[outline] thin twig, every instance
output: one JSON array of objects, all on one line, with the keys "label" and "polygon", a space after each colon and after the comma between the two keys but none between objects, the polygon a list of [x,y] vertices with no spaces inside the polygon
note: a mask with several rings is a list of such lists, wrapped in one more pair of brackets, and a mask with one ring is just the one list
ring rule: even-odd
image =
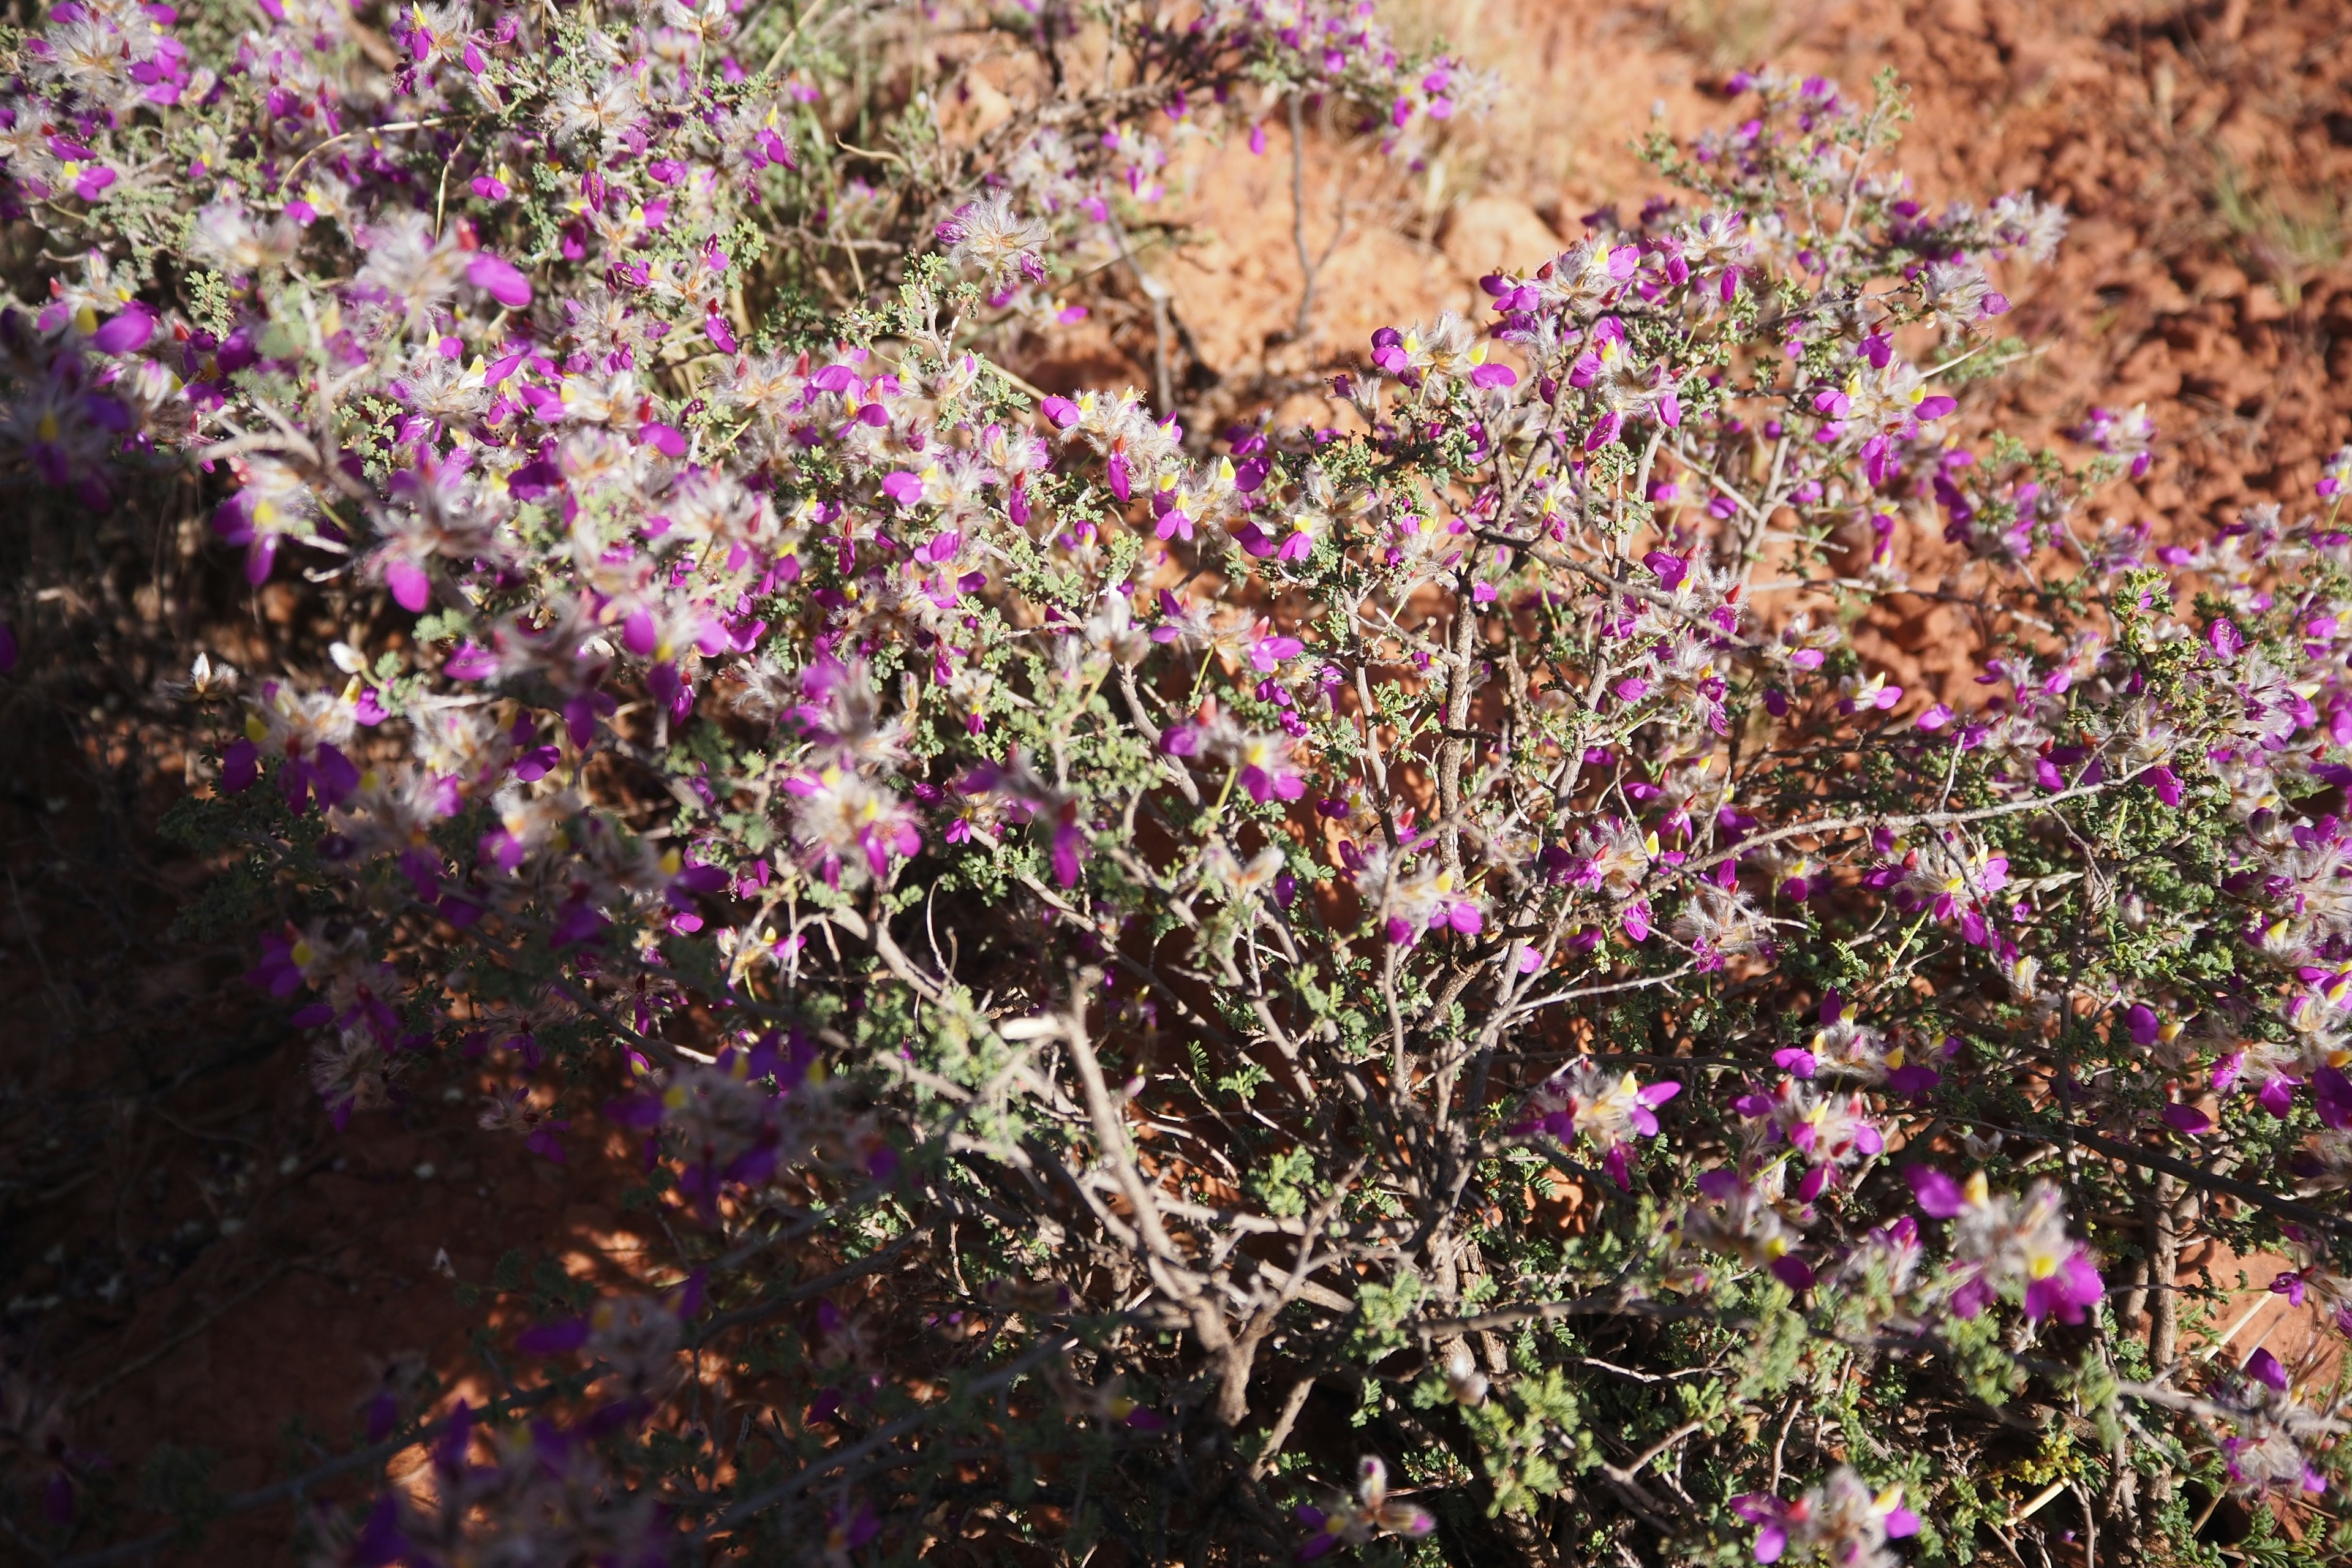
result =
[{"label": "thin twig", "polygon": [[1316,1380],[1312,1376],[1297,1381],[1290,1390],[1262,1450],[1251,1465],[1249,1472],[1253,1479],[1262,1479],[1289,1436],[1297,1417],[1313,1389]]},{"label": "thin twig", "polygon": [[761,77],[772,77],[781,66],[792,47],[808,24],[826,10],[831,0],[813,0],[812,4],[802,11],[759,73]]},{"label": "thin twig", "polygon": [[295,176],[310,159],[329,147],[360,133],[381,134],[436,127],[445,123],[452,117],[443,116],[411,121],[395,122],[378,126],[360,126],[326,138],[299,155],[278,183],[278,190],[290,189]]}]

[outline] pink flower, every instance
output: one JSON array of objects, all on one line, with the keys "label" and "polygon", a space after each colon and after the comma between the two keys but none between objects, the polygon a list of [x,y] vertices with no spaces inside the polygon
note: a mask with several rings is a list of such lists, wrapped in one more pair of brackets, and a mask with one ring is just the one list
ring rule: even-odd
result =
[{"label": "pink flower", "polygon": [[1359,1462],[1356,1496],[1338,1501],[1328,1511],[1307,1504],[1297,1507],[1297,1517],[1310,1529],[1297,1552],[1301,1561],[1315,1559],[1340,1545],[1365,1545],[1383,1532],[1415,1538],[1428,1534],[1434,1527],[1433,1518],[1419,1507],[1390,1497],[1385,1464],[1376,1457],[1368,1456]]},{"label": "pink flower", "polygon": [[1898,1485],[1876,1493],[1848,1466],[1837,1466],[1822,1484],[1792,1503],[1765,1493],[1742,1494],[1729,1500],[1734,1512],[1759,1527],[1752,1551],[1758,1563],[1775,1563],[1794,1545],[1801,1561],[1840,1564],[1881,1564],[1892,1561],[1884,1550],[1886,1541],[1914,1536],[1921,1527],[1919,1517],[1903,1504],[1903,1489]]},{"label": "pink flower", "polygon": [[815,775],[799,775],[786,781],[785,789],[797,799],[792,813],[795,841],[804,859],[831,884],[838,885],[846,872],[853,883],[869,876],[877,882],[886,877],[894,860],[909,858],[921,851],[922,837],[911,806],[857,774],[830,766]]},{"label": "pink flower", "polygon": [[2071,1325],[2084,1321],[2087,1309],[2096,1306],[2104,1295],[2104,1282],[2085,1252],[2078,1249],[2068,1256],[2052,1273],[2029,1280],[2023,1307],[2028,1319],[2036,1320],[2053,1315]]},{"label": "pink flower", "polygon": [[102,353],[119,355],[130,353],[146,346],[153,335],[157,322],[153,312],[144,306],[134,302],[99,328],[91,341],[93,347]]},{"label": "pink flower", "polygon": [[1654,1138],[1660,1130],[1654,1109],[1679,1095],[1683,1085],[1672,1079],[1643,1085],[1632,1071],[1619,1072],[1597,1059],[1585,1058],[1560,1069],[1531,1093],[1512,1124],[1515,1135],[1525,1139],[1542,1132],[1568,1146],[1580,1138],[1602,1153],[1604,1168],[1622,1189],[1629,1189],[1633,1137]]},{"label": "pink flower", "polygon": [[530,305],[532,297],[530,285],[520,271],[505,260],[488,252],[477,251],[468,261],[467,270],[467,282],[488,293],[499,303],[513,310]]},{"label": "pink flower", "polygon": [[1268,621],[1260,619],[1253,635],[1248,652],[1250,666],[1264,675],[1274,673],[1284,660],[1299,657],[1305,648],[1302,640],[1295,637],[1271,634]]},{"label": "pink flower", "polygon": [[1910,1185],[1923,1213],[1932,1217],[1949,1218],[1958,1214],[1964,1205],[1960,1184],[1948,1175],[1931,1167],[1915,1165],[1906,1168],[1903,1173]]}]

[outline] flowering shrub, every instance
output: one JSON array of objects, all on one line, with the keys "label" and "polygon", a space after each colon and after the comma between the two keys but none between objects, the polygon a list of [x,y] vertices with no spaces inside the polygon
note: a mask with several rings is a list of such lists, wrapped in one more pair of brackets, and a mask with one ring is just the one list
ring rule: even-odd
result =
[{"label": "flowering shrub", "polygon": [[[1406,160],[1490,89],[1462,63],[1402,56],[1367,7],[1251,0],[1007,8],[362,7],[267,0],[253,17],[74,0],[7,45],[5,216],[83,258],[0,314],[11,472],[87,508],[194,476],[249,582],[302,585],[351,630],[241,688],[205,662],[184,692],[217,771],[174,826],[236,871],[203,915],[244,931],[256,987],[310,1035],[321,1114],[344,1122],[444,1083],[494,1085],[480,1122],[551,1160],[625,1147],[673,1249],[633,1296],[491,1281],[504,1394],[483,1410],[405,1383],[370,1414],[374,1457],[427,1443],[425,1472],[312,1521],[321,1562],[894,1561],[1098,1551],[1126,1561],[1958,1562],[2063,1529],[2080,1549],[2185,1562],[2225,1495],[2274,1553],[2340,1552],[2347,1449],[2332,1342],[2242,1354],[2181,1275],[2191,1243],[2290,1254],[2271,1291],[2352,1331],[2352,898],[2351,531],[2337,525],[2347,453],[2305,519],[2258,509],[2194,542],[2086,521],[2087,498],[2161,447],[2142,414],[2092,413],[2080,463],[1980,428],[1963,405],[2013,278],[2061,243],[2063,216],[2027,194],[1936,205],[1888,163],[1904,100],[1763,73],[1733,79],[1737,128],[1650,150],[1673,194],[1485,287],[1493,320],[1397,322],[1328,382],[1327,424],[1189,427],[1169,388],[1037,394],[1020,356],[1119,281],[1186,136],[1243,136],[1304,103]],[[1920,691],[1853,635],[1903,593],[1964,610],[1972,680]],[[940,96],[984,47],[1035,70],[1006,119],[950,136]],[[72,1541],[78,1459],[54,1444],[18,1468],[51,1503],[17,1528]]]}]

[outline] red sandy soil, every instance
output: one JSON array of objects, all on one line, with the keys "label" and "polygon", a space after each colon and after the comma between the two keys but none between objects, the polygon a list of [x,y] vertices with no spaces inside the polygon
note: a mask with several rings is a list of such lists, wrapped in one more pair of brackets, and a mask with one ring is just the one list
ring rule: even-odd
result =
[{"label": "red sandy soil", "polygon": [[[2050,440],[2093,404],[2147,404],[2165,439],[2151,474],[2101,508],[2184,540],[2263,498],[2299,506],[2327,452],[2352,435],[2352,279],[2333,192],[2352,188],[2352,7],[2340,4],[1771,3],[1735,0],[1600,7],[1550,0],[1422,0],[1417,25],[1506,72],[1506,108],[1455,145],[1441,167],[1375,199],[1362,171],[1305,342],[1284,342],[1298,294],[1284,127],[1259,160],[1234,143],[1196,169],[1198,244],[1161,268],[1202,356],[1230,389],[1262,374],[1304,375],[1360,353],[1372,329],[1480,307],[1474,279],[1496,265],[1529,269],[1580,230],[1577,216],[1612,198],[1631,210],[1655,186],[1626,144],[1657,115],[1676,132],[1722,121],[1721,77],[1760,58],[1836,77],[1854,92],[1890,63],[1915,89],[1917,113],[1898,157],[1929,202],[2032,188],[2075,215],[2058,263],[2009,278],[2015,332],[2046,350],[1978,393],[2017,434]],[[158,843],[154,821],[184,787],[184,758],[156,752],[134,719],[154,670],[108,671],[106,625],[153,611],[127,586],[121,603],[91,606],[92,660],[0,691],[0,733],[34,738],[0,756],[0,992],[13,1003],[0,1047],[0,1426],[38,1389],[65,1401],[72,1447],[109,1455],[125,1490],[158,1442],[209,1449],[221,1490],[249,1489],[352,1445],[362,1402],[404,1353],[482,1394],[467,1341],[484,1311],[457,1301],[456,1281],[483,1282],[509,1249],[554,1257],[574,1274],[625,1275],[637,1243],[615,1197],[634,1178],[623,1155],[574,1136],[560,1167],[475,1128],[476,1104],[427,1089],[403,1108],[328,1129],[303,1079],[300,1049],[237,977],[250,953],[164,936],[204,870]],[[1936,683],[1946,610],[1899,599],[1864,647],[1907,682]],[[184,1561],[292,1562],[292,1515],[282,1503],[226,1522]],[[1144,381],[1125,328],[1063,353],[1063,372]],[[1330,237],[1332,171],[1310,159],[1308,240],[1318,254]],[[2280,1302],[2236,1338],[2285,1349],[2300,1331]],[[2258,1289],[2275,1264],[2244,1263]]]}]

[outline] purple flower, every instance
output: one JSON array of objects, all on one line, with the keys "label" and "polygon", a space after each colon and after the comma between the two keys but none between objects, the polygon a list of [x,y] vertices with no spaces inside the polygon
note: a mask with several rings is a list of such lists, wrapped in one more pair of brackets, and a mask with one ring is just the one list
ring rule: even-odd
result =
[{"label": "purple flower", "polygon": [[520,1354],[535,1357],[550,1357],[572,1353],[587,1342],[591,1331],[589,1321],[583,1317],[537,1325],[524,1331],[517,1339],[516,1348]]},{"label": "purple flower", "polygon": [[2024,1307],[2027,1317],[2036,1321],[2054,1314],[2063,1322],[2073,1324],[2084,1322],[2086,1310],[2096,1305],[2104,1295],[2104,1282],[2085,1252],[2078,1248],[2064,1259],[2052,1273],[2028,1281]]},{"label": "purple flower", "polygon": [[401,607],[413,613],[422,612],[431,601],[431,582],[425,571],[415,562],[403,557],[392,557],[385,560],[383,570],[384,580],[395,601]]},{"label": "purple flower", "polygon": [[1679,1095],[1683,1086],[1676,1080],[1663,1080],[1643,1086],[1633,1073],[1616,1071],[1604,1062],[1587,1058],[1560,1069],[1530,1094],[1512,1123],[1516,1136],[1531,1137],[1541,1132],[1567,1145],[1580,1138],[1601,1152],[1605,1168],[1621,1188],[1628,1189],[1633,1137],[1654,1138],[1660,1129],[1654,1109]]},{"label": "purple flower", "polygon": [[509,263],[491,253],[478,251],[467,261],[467,278],[469,283],[488,293],[499,303],[511,309],[519,309],[529,305],[533,296],[530,283],[521,272]]},{"label": "purple flower", "polygon": [[1310,1531],[1296,1553],[1302,1562],[1316,1559],[1339,1545],[1364,1545],[1382,1534],[1397,1534],[1417,1539],[1435,1528],[1433,1517],[1417,1506],[1390,1496],[1385,1464],[1376,1457],[1368,1456],[1359,1462],[1356,1496],[1340,1500],[1328,1511],[1310,1505],[1298,1505],[1295,1514]]},{"label": "purple flower", "polygon": [[1620,927],[1626,938],[1635,943],[1645,942],[1652,931],[1652,912],[1648,899],[1635,899],[1626,905],[1620,916]]},{"label": "purple flower", "polygon": [[1949,1218],[1961,1212],[1963,1200],[1960,1184],[1948,1175],[1927,1166],[1915,1165],[1905,1169],[1903,1173],[1910,1185],[1923,1213],[1932,1217]]},{"label": "purple flower", "polygon": [[449,679],[461,681],[476,681],[488,679],[498,672],[499,665],[496,655],[469,639],[444,661],[442,670]]},{"label": "purple flower", "polygon": [[128,354],[144,347],[152,338],[157,323],[155,315],[144,305],[133,303],[100,327],[92,338],[92,346],[101,353],[113,355]]},{"label": "purple flower", "polygon": [[1788,1530],[1783,1521],[1790,1506],[1769,1494],[1751,1493],[1736,1496],[1729,1504],[1736,1514],[1759,1526],[1752,1550],[1755,1561],[1760,1563],[1774,1563],[1784,1554],[1788,1542]]},{"label": "purple flower", "polygon": [[1792,1503],[1766,1493],[1745,1493],[1729,1500],[1733,1512],[1759,1527],[1751,1552],[1759,1563],[1777,1563],[1794,1545],[1801,1561],[1840,1564],[1888,1562],[1885,1542],[1915,1535],[1921,1526],[1917,1515],[1905,1506],[1900,1485],[1874,1493],[1853,1468],[1841,1464],[1817,1487]]},{"label": "purple flower", "polygon": [[2178,1103],[2168,1103],[2161,1109],[2160,1117],[2167,1125],[2183,1133],[2193,1135],[2209,1131],[2215,1125],[2211,1117],[2197,1107]]},{"label": "purple flower", "polygon": [[1274,635],[1267,630],[1269,623],[1262,618],[1253,635],[1248,652],[1250,666],[1263,674],[1275,673],[1282,661],[1298,657],[1304,650],[1304,642],[1296,637]]},{"label": "purple flower", "polygon": [[828,1562],[848,1562],[850,1552],[872,1543],[881,1533],[881,1521],[868,1502],[860,1498],[854,1505],[837,1505],[827,1513],[824,1559]]}]

